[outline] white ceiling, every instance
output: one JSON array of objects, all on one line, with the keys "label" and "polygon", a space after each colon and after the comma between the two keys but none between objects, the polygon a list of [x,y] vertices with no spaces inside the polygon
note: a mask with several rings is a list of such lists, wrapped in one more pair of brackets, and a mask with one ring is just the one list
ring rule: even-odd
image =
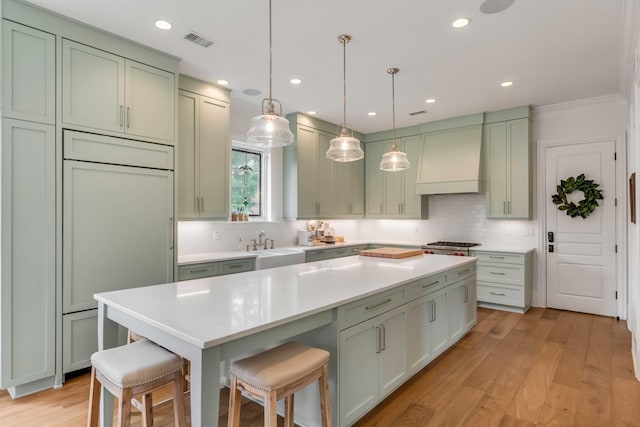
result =
[{"label": "white ceiling", "polygon": [[[623,15],[623,0],[516,0],[507,10],[494,14],[482,14],[479,9],[483,0],[273,0],[273,97],[281,100],[285,112],[316,110],[321,119],[342,124],[342,46],[337,38],[339,34],[348,33],[354,38],[347,46],[347,122],[356,130],[367,133],[391,128],[391,78],[386,71],[389,67],[401,68],[396,77],[396,120],[399,127],[484,111],[492,111],[528,104],[539,106],[620,92]],[[253,114],[259,114],[261,100],[268,95],[268,0],[29,0],[32,3],[181,58],[180,72],[209,81],[229,79],[232,99],[255,105]],[[206,49],[182,39],[191,30],[215,43]],[[471,24],[463,29],[453,29],[450,22],[461,16],[471,18]],[[163,32],[153,25],[158,17],[171,21],[173,29]],[[247,96],[241,92],[247,88],[260,89],[262,96]],[[514,86],[504,89],[498,84],[506,79],[516,81]],[[291,77],[299,77],[304,81],[299,87],[289,84]],[[408,113],[425,109],[428,113],[411,117]],[[424,104],[429,96],[437,99],[436,104]],[[367,116],[368,111],[376,111],[378,116]]]}]

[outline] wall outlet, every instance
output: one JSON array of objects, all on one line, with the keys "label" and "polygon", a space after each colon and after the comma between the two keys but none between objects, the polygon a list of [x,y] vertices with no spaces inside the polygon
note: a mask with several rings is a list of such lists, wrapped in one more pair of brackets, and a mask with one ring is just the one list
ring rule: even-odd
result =
[{"label": "wall outlet", "polygon": [[220,233],[217,231],[216,230],[213,234],[213,239],[216,240],[220,240]]}]

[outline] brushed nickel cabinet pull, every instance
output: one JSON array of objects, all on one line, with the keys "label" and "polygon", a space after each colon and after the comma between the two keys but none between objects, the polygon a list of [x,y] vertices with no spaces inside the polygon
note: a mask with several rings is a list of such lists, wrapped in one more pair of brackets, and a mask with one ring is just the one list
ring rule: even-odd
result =
[{"label": "brushed nickel cabinet pull", "polygon": [[432,310],[432,322],[437,320],[437,305],[436,300],[432,300],[432,305],[433,303]]},{"label": "brushed nickel cabinet pull", "polygon": [[495,275],[499,275],[503,276],[507,274],[503,272],[495,272],[491,271],[488,273]]},{"label": "brushed nickel cabinet pull", "polygon": [[423,289],[427,289],[426,288],[437,284],[441,282],[438,280],[435,281],[430,283],[428,283],[422,286]]},{"label": "brushed nickel cabinet pull", "polygon": [[500,296],[505,296],[507,295],[503,293],[491,292],[490,293],[490,294]]},{"label": "brushed nickel cabinet pull", "polygon": [[468,288],[465,284],[464,289],[464,303],[467,303],[468,301]]},{"label": "brushed nickel cabinet pull", "polygon": [[468,269],[458,272],[458,275],[461,275],[467,273],[471,271],[470,269]]},{"label": "brushed nickel cabinet pull", "polygon": [[376,331],[376,353],[380,353],[381,352],[380,345],[381,338],[380,335],[380,329],[379,327],[375,327]]},{"label": "brushed nickel cabinet pull", "polygon": [[386,349],[386,333],[385,329],[384,324],[382,324],[380,325],[381,337],[381,346],[380,350],[383,351]]},{"label": "brushed nickel cabinet pull", "polygon": [[206,272],[208,270],[205,268],[200,268],[202,269],[189,270],[189,273],[193,274],[202,273]]},{"label": "brushed nickel cabinet pull", "polygon": [[130,128],[131,123],[130,116],[130,107],[127,107],[127,129]]},{"label": "brushed nickel cabinet pull", "polygon": [[173,250],[174,248],[174,230],[173,217],[170,217],[169,220],[169,238],[170,236],[169,250]]},{"label": "brushed nickel cabinet pull", "polygon": [[121,128],[123,125],[124,105],[120,105],[119,116],[119,127]]},{"label": "brushed nickel cabinet pull", "polygon": [[365,307],[365,310],[371,310],[385,305],[391,302],[392,300],[391,298],[387,298],[387,299]]},{"label": "brushed nickel cabinet pull", "polygon": [[494,256],[490,255],[489,258],[494,259],[505,259],[505,257],[503,256]]}]

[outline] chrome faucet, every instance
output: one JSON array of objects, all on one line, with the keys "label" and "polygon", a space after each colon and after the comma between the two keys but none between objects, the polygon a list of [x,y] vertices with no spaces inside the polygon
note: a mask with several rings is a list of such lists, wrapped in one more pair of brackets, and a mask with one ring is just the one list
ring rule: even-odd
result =
[{"label": "chrome faucet", "polygon": [[265,237],[265,232],[261,230],[258,234],[258,239],[251,239],[252,244],[247,245],[247,251],[252,250],[257,251],[259,248],[264,249],[274,249],[274,239],[270,239]]}]

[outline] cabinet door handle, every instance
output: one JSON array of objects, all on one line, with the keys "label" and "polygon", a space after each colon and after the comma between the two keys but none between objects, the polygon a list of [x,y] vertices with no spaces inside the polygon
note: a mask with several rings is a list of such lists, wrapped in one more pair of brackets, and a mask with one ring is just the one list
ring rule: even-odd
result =
[{"label": "cabinet door handle", "polygon": [[123,125],[124,105],[120,105],[119,116],[119,127],[120,129]]},{"label": "cabinet door handle", "polygon": [[386,349],[386,333],[385,329],[384,324],[381,324],[379,328],[381,337],[381,346],[380,350],[383,351]]},{"label": "cabinet door handle", "polygon": [[500,296],[505,296],[507,295],[503,293],[491,292],[490,293],[490,294]]},{"label": "cabinet door handle", "polygon": [[227,268],[231,270],[232,269],[236,269],[241,268],[245,265],[243,264],[231,264],[233,265],[228,265]]},{"label": "cabinet door handle", "polygon": [[131,123],[130,116],[130,107],[127,107],[127,129],[130,128]]},{"label": "cabinet door handle", "polygon": [[430,283],[428,283],[423,285],[422,288],[425,289],[429,287],[437,284],[441,282],[438,280],[435,281]]},{"label": "cabinet door handle", "polygon": [[489,273],[493,275],[499,275],[503,276],[507,274],[503,272],[496,272],[490,271]]},{"label": "cabinet door handle", "polygon": [[376,308],[378,308],[387,304],[391,302],[392,300],[391,298],[387,298],[387,299],[365,307],[365,310],[372,310]]},{"label": "cabinet door handle", "polygon": [[207,268],[200,268],[202,269],[189,270],[189,273],[194,274],[199,273],[203,273],[207,271]]},{"label": "cabinet door handle", "polygon": [[506,201],[503,201],[503,214],[507,215],[505,214],[507,213],[506,211]]},{"label": "cabinet door handle", "polygon": [[472,271],[471,269],[468,269],[458,272],[458,276],[459,275],[465,274]]},{"label": "cabinet door handle", "polygon": [[174,226],[173,217],[170,217],[169,220],[169,250],[173,250],[174,248]]},{"label": "cabinet door handle", "polygon": [[431,301],[432,305],[432,317],[431,322],[432,322],[436,321],[437,317],[437,311],[436,313],[437,307],[436,300],[433,300]]},{"label": "cabinet door handle", "polygon": [[468,288],[465,284],[464,289],[464,303],[467,303],[468,301]]},{"label": "cabinet door handle", "polygon": [[489,258],[494,259],[505,259],[505,257],[503,256],[489,256]]},{"label": "cabinet door handle", "polygon": [[375,327],[376,331],[376,353],[380,353],[381,351],[380,346],[381,348],[380,341],[381,343],[380,331],[380,327]]}]

